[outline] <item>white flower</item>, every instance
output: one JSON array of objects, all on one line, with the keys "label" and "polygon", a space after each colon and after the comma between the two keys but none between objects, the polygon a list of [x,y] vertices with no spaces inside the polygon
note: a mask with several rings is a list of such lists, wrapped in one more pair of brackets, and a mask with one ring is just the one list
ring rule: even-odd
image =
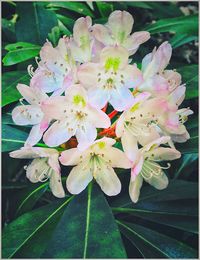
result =
[{"label": "white flower", "polygon": [[138,86],[142,81],[142,74],[136,65],[128,65],[128,51],[122,47],[117,46],[113,47],[106,47],[101,51],[100,56],[100,63],[86,63],[81,65],[78,70],[78,78],[84,87],[88,88],[89,96],[89,101],[93,106],[102,109],[108,101],[116,110],[121,111],[125,110],[131,105],[133,101],[133,97],[131,92],[128,88],[134,88]]},{"label": "white flower", "polygon": [[97,132],[96,128],[108,128],[110,125],[110,119],[104,112],[99,109],[94,108],[88,103],[87,92],[82,86],[77,84],[78,85],[74,85],[67,89],[66,96],[56,97],[50,98],[44,105],[44,109],[49,116],[56,120],[50,127],[46,132],[43,139],[46,144],[51,147],[59,145],[69,140],[73,136],[75,135],[77,139],[79,144],[78,146],[80,149],[84,149],[92,143],[93,143],[97,136]]},{"label": "white flower", "polygon": [[163,170],[163,169],[167,169],[170,167],[169,163],[167,167],[162,167],[157,163],[165,160],[169,161],[170,160],[174,160],[180,158],[181,155],[180,152],[175,149],[167,147],[158,147],[162,144],[166,144],[170,141],[170,137],[165,136],[158,139],[148,144],[140,149],[136,145],[134,150],[136,160],[135,161],[131,171],[131,178],[129,188],[129,193],[132,200],[135,204],[138,200],[140,192],[140,189],[142,185],[143,179],[151,185],[157,189],[161,190],[166,188],[168,184],[168,179]]},{"label": "white flower", "polygon": [[104,137],[104,138],[98,140],[86,150],[82,152],[76,148],[70,149],[65,151],[61,153],[60,162],[64,165],[77,165],[72,170],[69,175],[67,179],[67,188],[71,194],[77,194],[84,190],[92,179],[94,178],[100,186],[104,193],[110,196],[116,195],[120,192],[121,188],[121,184],[116,174],[112,168],[115,167],[123,168],[127,169],[131,167],[131,164],[123,152],[116,148],[112,147],[116,141],[113,139]]},{"label": "white flower", "polygon": [[16,106],[12,112],[12,118],[16,125],[33,125],[28,138],[25,143],[25,145],[35,145],[41,138],[44,132],[48,127],[49,123],[49,119],[45,114],[42,109],[42,102],[48,99],[48,97],[45,93],[38,89],[33,87],[29,87],[23,84],[18,84],[17,87],[18,90],[23,97],[30,105],[24,105],[23,102],[21,106]]},{"label": "white flower", "polygon": [[10,156],[14,158],[27,159],[33,159],[32,163],[26,167],[26,175],[29,180],[34,183],[39,182],[43,182],[49,179],[50,180],[49,185],[52,192],[56,197],[61,198],[65,196],[65,193],[62,185],[61,178],[60,167],[58,159],[59,155],[58,151],[54,149],[35,147],[22,147],[21,149],[16,151],[10,152]]}]

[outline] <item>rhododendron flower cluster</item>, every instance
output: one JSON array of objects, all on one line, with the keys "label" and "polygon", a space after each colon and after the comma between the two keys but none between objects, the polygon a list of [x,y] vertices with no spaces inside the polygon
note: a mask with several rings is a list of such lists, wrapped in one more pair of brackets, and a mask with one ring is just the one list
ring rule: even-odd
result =
[{"label": "rhododendron flower cluster", "polygon": [[[31,76],[30,85],[18,84],[17,88],[23,97],[20,101],[21,105],[16,107],[11,114],[16,125],[31,125],[32,129],[22,149],[10,153],[10,157],[21,158],[29,158],[34,160],[25,168],[27,177],[32,182],[42,182],[48,180],[53,194],[57,197],[64,197],[65,193],[61,179],[61,171],[60,164],[67,166],[74,166],[66,179],[66,186],[68,191],[73,194],[80,194],[94,178],[103,192],[109,196],[118,195],[121,190],[121,183],[116,173],[115,168],[129,169],[130,173],[129,193],[133,203],[138,201],[143,180],[159,190],[166,188],[168,184],[168,178],[164,170],[170,167],[169,161],[177,159],[181,156],[180,152],[175,148],[176,142],[185,142],[190,138],[184,124],[189,115],[193,113],[189,108],[179,108],[185,96],[186,87],[181,82],[181,75],[174,70],[167,69],[172,53],[171,45],[166,41],[144,57],[140,69],[134,62],[134,55],[140,46],[150,38],[150,34],[144,31],[131,33],[134,21],[132,16],[127,11],[114,11],[109,17],[107,24],[103,25],[99,24],[92,25],[91,17],[79,18],[75,23],[72,37],[62,37],[55,48],[48,40],[41,49],[40,58],[36,59],[38,67],[34,69],[30,64],[28,71]],[[43,148],[39,146],[43,139]]]}]

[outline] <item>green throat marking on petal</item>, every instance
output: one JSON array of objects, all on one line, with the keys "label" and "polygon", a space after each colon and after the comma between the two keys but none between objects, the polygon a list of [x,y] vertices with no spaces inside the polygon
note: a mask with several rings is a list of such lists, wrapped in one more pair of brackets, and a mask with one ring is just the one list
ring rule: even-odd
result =
[{"label": "green throat marking on petal", "polygon": [[136,111],[139,107],[140,103],[139,102],[135,104],[131,107],[130,112],[132,112]]},{"label": "green throat marking on petal", "polygon": [[80,39],[80,47],[84,49],[85,48],[88,46],[89,46],[90,41],[88,36],[81,36]]},{"label": "green throat marking on petal", "polygon": [[120,43],[122,44],[124,42],[125,36],[125,31],[122,31],[118,33],[118,38]]},{"label": "green throat marking on petal", "polygon": [[113,69],[114,73],[115,72],[119,69],[119,66],[121,62],[120,58],[118,57],[114,58],[110,57],[106,60],[105,66],[105,70],[107,71],[111,69]]},{"label": "green throat marking on petal", "polygon": [[105,147],[105,142],[102,141],[98,143],[98,145],[100,149],[104,149]]},{"label": "green throat marking on petal", "polygon": [[79,105],[81,102],[81,104],[84,108],[86,106],[86,102],[84,98],[80,95],[77,95],[73,96],[73,102],[75,105]]}]

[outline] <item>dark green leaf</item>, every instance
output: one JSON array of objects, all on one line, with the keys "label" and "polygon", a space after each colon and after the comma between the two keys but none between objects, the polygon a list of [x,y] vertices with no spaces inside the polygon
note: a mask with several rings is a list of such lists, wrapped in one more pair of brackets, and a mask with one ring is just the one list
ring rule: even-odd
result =
[{"label": "dark green leaf", "polygon": [[198,36],[193,36],[186,34],[178,34],[174,35],[171,39],[170,42],[173,48],[174,49],[183,45],[192,41],[197,40],[198,40]]},{"label": "dark green leaf", "polygon": [[[11,258],[15,256],[27,243],[34,238],[41,229],[59,214],[60,214],[63,209],[69,202],[73,197],[64,200],[64,202],[56,204],[51,204],[48,206],[46,206],[25,214],[21,216],[5,227],[3,232],[2,243],[2,252],[3,258]],[[36,245],[36,249],[40,248],[40,244]],[[48,229],[43,231],[44,232],[48,232]],[[30,245],[34,247],[33,243]],[[49,238],[46,236],[46,240]],[[46,242],[48,241],[40,241],[42,242]]]},{"label": "dark green leaf", "polygon": [[30,77],[26,71],[11,71],[13,72],[9,72],[3,73],[2,78],[2,106],[4,106],[8,104],[18,100],[21,98],[21,94],[18,91],[16,87],[18,83],[24,84],[28,84],[30,79]]},{"label": "dark green leaf", "polygon": [[8,125],[3,124],[2,127],[2,152],[11,151],[19,148],[23,146],[25,142],[26,138],[27,140],[28,135],[27,133],[14,127],[12,127]]},{"label": "dark green leaf", "polygon": [[34,57],[38,55],[39,52],[41,47],[37,45],[34,45],[30,43],[22,42],[18,42],[16,43],[7,45],[5,48],[8,52],[3,59],[4,66],[8,66],[16,64]]},{"label": "dark green leaf", "polygon": [[191,35],[198,35],[198,16],[196,15],[192,15],[190,16],[183,16],[175,18],[171,18],[160,20],[148,26],[145,29],[143,29],[148,31],[152,34],[166,32],[173,32],[181,34],[181,33]]},{"label": "dark green leaf", "polygon": [[188,65],[177,69],[177,70],[182,76],[182,80],[186,85],[186,99],[189,99],[198,97],[198,65],[194,64],[195,65]]},{"label": "dark green leaf", "polygon": [[[121,231],[138,249],[142,254],[144,257],[148,257],[149,259],[149,251],[152,250],[151,255],[152,259],[154,254],[160,258],[196,258],[197,256],[197,252],[192,248],[188,246],[183,243],[176,240],[165,235],[159,233],[153,230],[139,225],[123,222],[118,221],[119,226]],[[145,250],[148,248],[148,251]]]},{"label": "dark green leaf", "polygon": [[53,27],[51,31],[48,35],[48,39],[50,40],[54,47],[57,45],[60,37],[60,30],[58,26],[54,26],[56,27]]},{"label": "dark green leaf", "polygon": [[102,17],[106,17],[110,15],[110,13],[114,10],[113,8],[113,4],[108,2],[96,2],[98,9]]},{"label": "dark green leaf", "polygon": [[48,35],[53,27],[57,25],[57,18],[54,12],[45,9],[43,4],[39,2],[19,2],[17,5],[17,11],[19,15],[19,19],[16,24],[16,33],[18,41],[30,42],[32,43],[39,44],[43,44],[46,40]]},{"label": "dark green leaf", "polygon": [[87,7],[86,3],[74,2],[53,2],[49,4],[48,7],[58,7],[73,11],[80,14],[88,16],[94,17],[94,16],[92,12],[88,6]]},{"label": "dark green leaf", "polygon": [[72,201],[60,220],[52,239],[43,256],[46,258],[125,258],[126,256],[125,250],[122,243],[119,232],[111,211],[103,194],[97,186],[92,189],[92,182],[86,191],[83,192]]},{"label": "dark green leaf", "polygon": [[23,214],[31,210],[35,204],[48,188],[48,182],[43,183],[35,184],[35,183],[26,189],[25,189],[20,193],[18,195],[19,199],[21,196],[20,202],[17,206],[16,216],[22,215]]},{"label": "dark green leaf", "polygon": [[145,2],[137,2],[129,1],[131,2],[126,2],[127,7],[128,6],[140,8],[149,9],[153,9],[151,5],[149,3]]}]

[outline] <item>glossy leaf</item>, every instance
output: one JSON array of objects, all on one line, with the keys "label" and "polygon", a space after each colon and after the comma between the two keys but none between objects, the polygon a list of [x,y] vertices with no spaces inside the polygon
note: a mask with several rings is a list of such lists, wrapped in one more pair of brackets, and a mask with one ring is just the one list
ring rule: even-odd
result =
[{"label": "glossy leaf", "polygon": [[[11,258],[15,256],[28,242],[35,237],[39,231],[55,217],[62,212],[62,211],[70,201],[74,197],[71,197],[64,200],[64,202],[55,204],[54,203],[25,214],[21,216],[5,227],[3,231],[2,244],[2,252],[3,258]],[[48,237],[45,238],[48,239]],[[40,247],[40,245],[37,246]]]},{"label": "glossy leaf", "polygon": [[57,44],[59,40],[60,36],[60,30],[58,26],[54,26],[56,27],[53,27],[51,31],[48,35],[48,38],[53,45],[55,47]]},{"label": "glossy leaf", "polygon": [[98,1],[100,2],[96,2],[96,4],[100,13],[102,17],[106,17],[110,15],[110,13],[114,10],[113,8],[113,4],[108,2],[104,2]]},{"label": "glossy leaf", "polygon": [[80,14],[87,16],[95,17],[94,16],[92,12],[88,6],[83,2],[84,3],[76,2],[53,2],[49,4],[48,7],[57,7],[62,8],[73,11]]},{"label": "glossy leaf", "polygon": [[57,226],[51,241],[43,256],[46,258],[125,258],[126,254],[121,239],[118,229],[111,211],[103,194],[97,186],[93,187],[91,182],[88,189],[77,196],[70,204],[64,213],[58,225]]},{"label": "glossy leaf", "polygon": [[6,45],[5,49],[9,52],[4,56],[3,61],[4,66],[8,66],[12,65],[25,61],[34,57],[38,55],[39,52],[41,47],[37,45],[34,45],[30,43],[24,42],[17,42],[17,43]]},{"label": "glossy leaf", "polygon": [[173,32],[181,34],[182,33],[190,35],[198,35],[198,16],[196,15],[192,15],[190,16],[184,16],[173,18],[163,19],[156,22],[146,27],[145,30],[149,31],[152,34],[166,32]]},{"label": "glossy leaf", "polygon": [[182,76],[182,82],[186,84],[186,99],[189,99],[198,97],[198,65],[196,64],[192,65],[188,65],[177,69],[177,70]]},{"label": "glossy leaf", "polygon": [[[135,224],[118,221],[119,226],[121,231],[138,249],[142,254],[144,257],[149,258],[149,252],[151,249],[151,256],[152,258],[156,256],[160,258],[196,258],[197,256],[197,251],[192,248],[186,245],[185,244],[165,235],[148,228],[138,225]],[[148,251],[145,250],[148,248]]]},{"label": "glossy leaf", "polygon": [[57,18],[54,12],[45,9],[44,4],[41,2],[26,2],[20,3],[21,2],[17,3],[17,12],[19,16],[19,18],[16,24],[16,30],[17,40],[19,41],[30,42],[36,44],[44,44],[47,38],[48,34],[54,26],[57,26]]},{"label": "glossy leaf", "polygon": [[20,99],[21,98],[21,94],[18,91],[16,87],[18,83],[25,84],[29,84],[30,77],[26,71],[11,71],[13,72],[9,72],[3,73],[2,78],[2,106],[4,106]]},{"label": "glossy leaf", "polygon": [[198,40],[198,36],[195,35],[193,36],[186,34],[176,34],[178,35],[174,35],[171,39],[170,42],[173,48],[174,49],[183,45],[192,41]]}]

